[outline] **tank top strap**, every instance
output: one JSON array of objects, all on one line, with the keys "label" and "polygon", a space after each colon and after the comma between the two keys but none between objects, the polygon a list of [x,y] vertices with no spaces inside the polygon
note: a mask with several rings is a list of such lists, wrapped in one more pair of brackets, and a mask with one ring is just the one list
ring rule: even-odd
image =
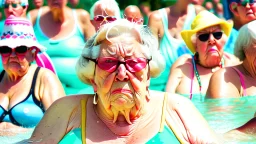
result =
[{"label": "tank top strap", "polygon": [[165,9],[166,8],[163,8],[159,10],[159,12],[162,18],[163,26],[165,31],[168,31],[168,20],[167,13]]},{"label": "tank top strap", "polygon": [[165,115],[166,107],[168,99],[168,94],[166,91],[164,94],[164,98],[162,107],[162,111],[161,120],[159,132],[163,132],[164,128],[165,120]]},{"label": "tank top strap", "polygon": [[244,79],[244,75],[235,67],[230,67],[233,69],[238,73],[240,79],[241,85],[240,91],[240,95],[245,96],[247,96],[246,89],[245,80]]},{"label": "tank top strap", "polygon": [[42,13],[42,8],[39,8],[36,20],[36,25],[40,28],[39,24],[40,26],[40,17]]},{"label": "tank top strap", "polygon": [[5,70],[3,70],[0,75],[0,82],[1,82],[5,72]]},{"label": "tank top strap", "polygon": [[75,27],[76,27],[79,33],[83,38],[84,36],[84,35],[80,26],[79,23],[77,15],[76,9],[72,9],[72,13],[74,18],[75,23]]},{"label": "tank top strap", "polygon": [[88,96],[86,99],[82,99],[81,102],[81,113],[82,111],[81,118],[81,127],[82,131],[81,129],[82,144],[86,144],[86,118],[87,114],[86,107],[88,99]]},{"label": "tank top strap", "polygon": [[191,28],[191,24],[194,19],[196,15],[195,5],[191,4],[189,4],[188,7],[188,11],[186,19],[183,26],[183,30],[190,30]]}]

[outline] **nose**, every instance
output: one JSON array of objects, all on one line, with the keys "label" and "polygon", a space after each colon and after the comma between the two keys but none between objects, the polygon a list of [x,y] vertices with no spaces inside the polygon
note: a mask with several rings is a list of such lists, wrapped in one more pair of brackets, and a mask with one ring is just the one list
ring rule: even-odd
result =
[{"label": "nose", "polygon": [[13,9],[11,5],[8,5],[8,12],[11,13],[13,12]]},{"label": "nose", "polygon": [[128,81],[129,79],[128,74],[127,76],[126,70],[127,70],[124,64],[120,64],[118,68],[117,69],[117,73],[115,79],[115,81]]},{"label": "nose", "polygon": [[13,48],[12,51],[10,55],[10,57],[15,57],[16,55],[15,50]]},{"label": "nose", "polygon": [[212,33],[211,35],[210,33],[208,43],[210,44],[214,44],[215,43],[215,39]]}]

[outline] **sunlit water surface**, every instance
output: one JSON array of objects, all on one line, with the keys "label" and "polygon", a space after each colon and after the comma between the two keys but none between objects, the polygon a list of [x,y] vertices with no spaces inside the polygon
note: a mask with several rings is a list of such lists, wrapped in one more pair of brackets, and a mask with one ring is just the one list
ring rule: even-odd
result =
[{"label": "sunlit water surface", "polygon": [[[256,96],[250,96],[252,97],[235,98],[223,99],[211,100],[207,100],[203,102],[195,101],[193,101],[195,105],[206,119],[209,123],[212,128],[218,133],[221,138],[223,134],[224,133],[238,127],[242,125],[248,121],[252,118],[253,118],[256,111]],[[245,144],[256,143],[256,136],[251,136],[245,135],[241,133],[233,133],[225,137],[225,142],[223,143],[232,143]],[[0,136],[0,144],[3,144],[16,143],[25,139],[27,139],[31,136],[32,132],[32,129],[28,131],[28,132],[14,136],[4,137]]]}]

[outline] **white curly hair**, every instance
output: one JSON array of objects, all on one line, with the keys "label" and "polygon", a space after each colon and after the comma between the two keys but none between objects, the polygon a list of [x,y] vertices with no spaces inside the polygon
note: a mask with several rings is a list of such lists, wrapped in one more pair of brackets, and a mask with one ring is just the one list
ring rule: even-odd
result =
[{"label": "white curly hair", "polygon": [[110,23],[108,23],[104,25],[100,28],[98,32],[88,40],[76,65],[76,70],[77,74],[81,81],[85,83],[90,84],[90,80],[93,80],[95,68],[95,63],[88,59],[97,59],[100,53],[100,45],[103,40],[108,40],[111,36],[111,38],[116,37],[122,35],[126,35],[131,36],[131,34],[137,33],[139,37],[141,46],[142,54],[148,59],[152,59],[149,63],[150,69],[150,76],[152,77],[156,77],[160,75],[161,73],[165,68],[165,61],[163,57],[158,49],[158,43],[157,39],[153,35],[149,28],[146,26],[136,24],[128,21],[129,20],[124,19],[120,19]]}]

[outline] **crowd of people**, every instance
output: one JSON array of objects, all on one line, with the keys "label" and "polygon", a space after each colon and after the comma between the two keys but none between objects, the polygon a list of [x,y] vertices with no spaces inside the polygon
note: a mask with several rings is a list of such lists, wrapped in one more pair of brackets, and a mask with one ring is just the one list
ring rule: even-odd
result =
[{"label": "crowd of people", "polygon": [[[31,138],[22,142],[27,143],[156,143],[222,143],[223,139],[214,131],[193,103],[196,100],[203,103],[206,99],[229,98],[236,98],[248,96],[256,96],[256,65],[255,61],[256,47],[256,0],[228,0],[224,4],[217,0],[205,3],[204,0],[177,0],[175,4],[167,7],[152,11],[145,6],[128,5],[122,13],[116,0],[99,0],[94,3],[89,11],[75,8],[79,2],[75,0],[69,1],[48,0],[46,5],[43,0],[33,0],[35,9],[27,11],[29,5],[28,0],[0,0],[0,7],[4,9],[5,19],[0,22],[0,73],[0,135],[13,135],[26,131],[30,128],[34,128]],[[226,133],[227,135],[238,131],[246,135],[256,135],[255,118],[253,118],[243,125]],[[228,7],[231,17],[225,18],[225,12]],[[71,8],[67,4],[71,2]]]}]

